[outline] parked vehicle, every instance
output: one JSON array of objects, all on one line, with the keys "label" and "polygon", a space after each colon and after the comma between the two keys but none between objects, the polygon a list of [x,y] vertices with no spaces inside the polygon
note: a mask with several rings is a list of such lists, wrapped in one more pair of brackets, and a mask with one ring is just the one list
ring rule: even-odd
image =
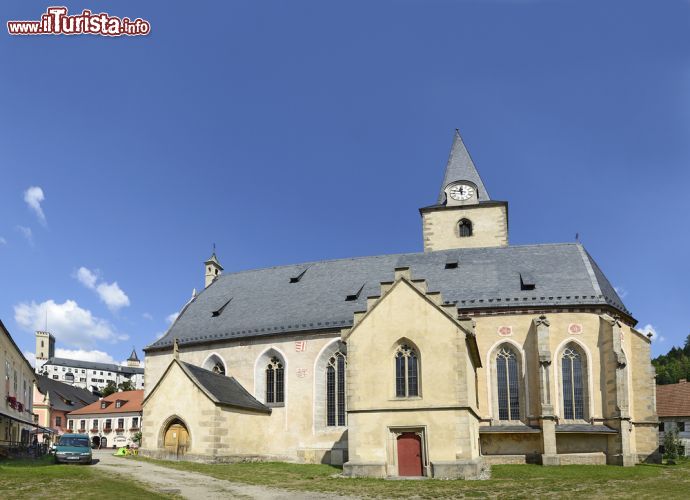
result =
[{"label": "parked vehicle", "polygon": [[85,434],[63,434],[59,439],[55,445],[55,459],[56,463],[81,463],[92,464],[92,453],[90,443],[89,436]]}]

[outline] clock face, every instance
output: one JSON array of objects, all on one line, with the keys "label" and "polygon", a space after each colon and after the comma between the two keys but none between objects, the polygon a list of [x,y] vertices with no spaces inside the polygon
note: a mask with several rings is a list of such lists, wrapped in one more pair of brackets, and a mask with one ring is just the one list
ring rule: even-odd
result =
[{"label": "clock face", "polygon": [[449,190],[449,194],[452,199],[462,201],[470,199],[474,194],[474,188],[471,186],[462,184],[452,186]]}]

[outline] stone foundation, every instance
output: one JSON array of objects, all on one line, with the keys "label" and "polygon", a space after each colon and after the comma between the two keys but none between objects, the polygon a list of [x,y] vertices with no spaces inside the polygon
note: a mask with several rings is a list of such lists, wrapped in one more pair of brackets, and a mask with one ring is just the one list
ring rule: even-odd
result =
[{"label": "stone foundation", "polygon": [[561,454],[557,455],[560,465],[606,465],[607,461],[606,453],[600,452],[602,453],[596,452],[594,453],[581,453]]},{"label": "stone foundation", "polygon": [[438,461],[431,462],[432,477],[439,479],[474,479],[478,478],[481,468],[482,462],[480,458],[475,460]]},{"label": "stone foundation", "polygon": [[140,449],[139,454],[145,457],[154,459],[172,461],[184,461],[202,463],[231,463],[254,462],[270,462],[274,461],[289,462],[295,463],[295,460],[288,457],[253,455],[211,455],[193,454],[189,453],[178,456],[165,450]]},{"label": "stone foundation", "polygon": [[381,462],[358,462],[350,461],[343,464],[343,474],[350,477],[367,477],[384,478],[387,476],[385,463]]},{"label": "stone foundation", "polygon": [[506,454],[504,455],[482,455],[482,460],[485,464],[492,465],[515,464],[541,464],[541,455],[535,454]]}]

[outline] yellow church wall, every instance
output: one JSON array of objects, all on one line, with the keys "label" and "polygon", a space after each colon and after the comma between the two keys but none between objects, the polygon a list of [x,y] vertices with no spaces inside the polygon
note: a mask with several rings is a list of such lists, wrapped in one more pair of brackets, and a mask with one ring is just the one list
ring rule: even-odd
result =
[{"label": "yellow church wall", "polygon": [[[325,381],[325,372],[316,373],[318,360],[333,349],[340,339],[339,333],[306,332],[295,335],[286,335],[278,337],[247,339],[216,344],[209,346],[181,346],[179,350],[180,361],[207,368],[208,359],[221,359],[225,365],[226,375],[233,377],[259,401],[265,402],[265,386],[257,375],[261,375],[265,369],[261,361],[266,361],[272,353],[277,353],[284,362],[285,390],[285,403],[281,406],[274,406],[266,424],[259,429],[252,423],[247,424],[246,429],[251,429],[250,433],[260,433],[271,446],[255,453],[266,453],[288,459],[309,462],[342,462],[346,454],[346,427],[327,427],[325,420],[325,394],[319,390],[319,382]],[[146,391],[151,390],[172,359],[172,354],[168,352],[164,354],[149,353],[146,358]],[[233,455],[237,451],[228,448],[226,452]],[[338,449],[337,456],[331,452],[334,448]],[[156,413],[168,411],[157,408]],[[218,453],[226,453],[225,448]]]},{"label": "yellow church wall", "polygon": [[[424,251],[431,251],[458,248],[496,247],[508,245],[507,212],[506,206],[469,205],[450,209],[443,209],[424,211],[422,215]],[[458,223],[463,218],[468,218],[472,223],[472,236],[461,238],[458,233]]]}]

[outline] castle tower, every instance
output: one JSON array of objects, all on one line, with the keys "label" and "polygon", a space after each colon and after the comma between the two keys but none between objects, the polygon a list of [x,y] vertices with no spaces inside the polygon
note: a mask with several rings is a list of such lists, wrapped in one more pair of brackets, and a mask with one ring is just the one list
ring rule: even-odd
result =
[{"label": "castle tower", "polygon": [[507,201],[492,201],[457,129],[456,130],[445,172],[444,179],[436,204],[420,209],[423,225],[424,251],[485,247],[508,246],[508,224]]},{"label": "castle tower", "polygon": [[204,262],[205,268],[205,287],[207,287],[223,272],[223,268],[216,256],[215,249],[215,244],[214,246],[214,250],[211,256],[208,260]]},{"label": "castle tower", "polygon": [[139,367],[140,365],[140,361],[136,353],[136,350],[134,346],[132,352],[127,360],[127,366],[130,367]]},{"label": "castle tower", "polygon": [[55,337],[47,331],[36,331],[35,336],[36,341],[35,356],[36,361],[35,365],[36,372],[40,372],[40,369],[46,361],[55,356]]}]

